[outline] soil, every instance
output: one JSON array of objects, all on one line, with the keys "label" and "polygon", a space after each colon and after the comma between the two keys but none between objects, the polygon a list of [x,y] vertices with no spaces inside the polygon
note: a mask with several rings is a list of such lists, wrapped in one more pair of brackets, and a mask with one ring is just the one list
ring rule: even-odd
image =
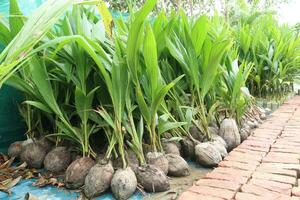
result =
[{"label": "soil", "polygon": [[189,187],[192,186],[193,182],[196,181],[202,177],[207,173],[212,171],[214,169],[210,168],[205,168],[199,165],[194,162],[189,162],[189,169],[190,175],[185,177],[169,177],[170,186],[170,190],[169,190],[165,192],[151,193],[147,193],[144,197],[143,199],[148,200],[171,200],[175,199],[183,192]]}]

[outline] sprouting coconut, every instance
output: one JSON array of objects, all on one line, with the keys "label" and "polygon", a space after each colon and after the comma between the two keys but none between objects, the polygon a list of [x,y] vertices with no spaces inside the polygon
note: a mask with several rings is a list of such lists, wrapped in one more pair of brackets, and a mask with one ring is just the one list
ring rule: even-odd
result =
[{"label": "sprouting coconut", "polygon": [[145,191],[150,192],[161,192],[166,191],[170,189],[170,184],[168,178],[164,172],[159,168],[153,165],[148,165],[144,166],[138,167],[136,175],[137,177],[138,182],[142,185]]},{"label": "sprouting coconut", "polygon": [[181,144],[181,150],[182,154],[185,159],[193,159],[195,156],[195,145],[193,141],[186,137],[183,137],[181,141],[180,140]]},{"label": "sprouting coconut", "polygon": [[222,158],[220,153],[211,143],[207,142],[203,143],[202,143],[195,146],[195,153],[196,159],[200,165],[209,166],[217,166],[220,161],[222,161]]},{"label": "sprouting coconut", "polygon": [[56,147],[47,154],[44,161],[44,166],[46,170],[56,173],[59,172],[66,170],[71,161],[71,157],[70,153],[67,149],[66,147]]},{"label": "sprouting coconut", "polygon": [[137,179],[133,170],[129,167],[128,167],[124,169],[118,169],[114,175],[111,181],[111,189],[114,196],[119,200],[125,200],[129,198],[135,192],[137,185]]},{"label": "sprouting coconut", "polygon": [[83,186],[86,176],[91,168],[91,167],[95,165],[95,161],[88,157],[82,157],[73,161],[69,166],[66,171],[65,178],[65,183],[67,188],[72,189],[77,189]]},{"label": "sprouting coconut", "polygon": [[218,140],[215,140],[210,142],[219,152],[222,158],[223,158],[228,155],[228,153],[225,146]]},{"label": "sprouting coconut", "polygon": [[103,161],[99,162],[91,168],[87,175],[85,179],[85,184],[84,191],[85,195],[89,198],[97,197],[98,196],[102,193],[106,191],[109,187],[114,174],[114,170],[111,162],[106,162]]},{"label": "sprouting coconut", "polygon": [[190,133],[192,137],[200,142],[203,142],[205,138],[204,135],[205,134],[202,134],[198,128],[194,125],[191,125],[189,129],[189,133]]},{"label": "sprouting coconut", "polygon": [[22,145],[23,141],[17,141],[11,144],[10,145],[8,149],[8,156],[11,157],[19,158],[22,151]]},{"label": "sprouting coconut", "polygon": [[47,154],[53,147],[54,145],[54,143],[53,143],[48,139],[45,137],[40,138],[37,142],[39,144],[43,147]]},{"label": "sprouting coconut", "polygon": [[260,119],[262,120],[266,120],[267,118],[265,113],[261,113],[263,114],[260,114]]},{"label": "sprouting coconut", "polygon": [[253,123],[255,122],[253,122],[249,120],[246,122],[247,124],[250,128],[251,129],[257,128],[255,127],[257,126]]},{"label": "sprouting coconut", "polygon": [[148,164],[153,165],[159,168],[166,174],[168,173],[168,161],[163,153],[157,152],[149,152],[146,156],[146,157]]},{"label": "sprouting coconut", "polygon": [[250,134],[250,131],[245,128],[243,128],[240,130],[241,142],[247,139],[247,138]]},{"label": "sprouting coconut", "polygon": [[220,131],[219,133],[220,135],[225,141],[226,142],[228,151],[232,151],[231,150],[239,145],[241,141],[239,131],[235,120],[231,118],[227,118],[223,120],[220,127]]},{"label": "sprouting coconut", "polygon": [[176,144],[176,143],[172,141],[168,141],[164,140],[162,142],[163,151],[164,150],[166,154],[173,154],[180,155],[180,151],[178,147],[179,146],[177,145],[181,143]]},{"label": "sprouting coconut", "polygon": [[43,164],[44,159],[46,155],[46,151],[45,151],[44,147],[37,143],[30,143],[28,144],[22,148],[21,156],[21,161],[27,163],[28,167],[33,168],[41,168]]},{"label": "sprouting coconut", "polygon": [[[126,159],[128,162],[128,166],[132,168],[131,169],[135,172],[137,167],[139,166],[139,161],[135,153],[131,150],[127,150],[126,153]],[[113,159],[113,165],[114,169],[119,169],[123,168],[123,164],[122,159],[119,155],[119,157],[115,159]],[[102,160],[104,158],[103,156]]]},{"label": "sprouting coconut", "polygon": [[190,174],[189,171],[189,167],[187,163],[181,156],[174,154],[166,154],[166,157],[169,163],[168,174],[168,175],[178,177],[188,176]]},{"label": "sprouting coconut", "polygon": [[139,166],[139,161],[135,153],[133,152],[135,151],[129,150],[128,150],[126,154],[127,162],[128,162],[128,166],[135,172],[136,170]]},{"label": "sprouting coconut", "polygon": [[213,134],[218,135],[219,134],[219,130],[217,126],[215,125],[210,125],[208,128],[210,133]]},{"label": "sprouting coconut", "polygon": [[214,141],[215,141],[222,145],[227,149],[227,145],[223,138],[220,136],[215,134],[211,134],[211,140]]}]

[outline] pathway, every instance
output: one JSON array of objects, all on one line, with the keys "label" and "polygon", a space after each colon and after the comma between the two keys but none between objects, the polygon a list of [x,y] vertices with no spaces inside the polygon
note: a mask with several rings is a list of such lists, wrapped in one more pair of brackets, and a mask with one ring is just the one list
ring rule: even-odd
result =
[{"label": "pathway", "polygon": [[247,200],[300,200],[300,102],[300,97],[297,96],[287,102],[278,109],[258,128],[240,145],[232,151],[220,162],[218,167],[204,177],[196,182],[177,199],[182,200],[222,200],[226,199]]}]

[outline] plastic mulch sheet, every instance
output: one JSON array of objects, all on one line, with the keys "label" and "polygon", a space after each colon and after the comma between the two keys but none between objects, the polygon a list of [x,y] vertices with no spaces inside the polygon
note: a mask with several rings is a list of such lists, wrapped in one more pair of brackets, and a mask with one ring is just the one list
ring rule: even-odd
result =
[{"label": "plastic mulch sheet", "polygon": [[[64,189],[65,188],[59,188],[52,186],[48,186],[41,188],[36,187],[31,185],[36,181],[34,179],[30,179],[28,180],[24,180],[18,183],[15,187],[10,190],[11,191],[11,195],[5,194],[7,193],[0,192],[0,200],[23,200],[27,192],[28,193],[37,198],[37,200],[75,200],[81,195],[77,192],[73,191]],[[99,197],[95,198],[95,200],[115,200],[110,192]],[[140,200],[142,199],[142,195],[138,192],[137,192],[129,199],[132,200]]]}]

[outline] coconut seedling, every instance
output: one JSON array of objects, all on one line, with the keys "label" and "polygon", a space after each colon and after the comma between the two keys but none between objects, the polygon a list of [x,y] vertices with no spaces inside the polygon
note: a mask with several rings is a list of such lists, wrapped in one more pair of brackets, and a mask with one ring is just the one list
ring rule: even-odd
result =
[{"label": "coconut seedling", "polygon": [[[176,59],[179,64],[179,66],[185,75],[185,79],[188,84],[190,95],[191,93],[191,106],[195,107],[198,111],[195,118],[199,120],[196,125],[207,138],[211,138],[208,127],[209,125],[208,111],[210,108],[205,107],[205,100],[212,87],[218,75],[220,64],[224,54],[232,44],[227,37],[228,32],[225,27],[219,35],[212,37],[208,36],[209,26],[209,22],[206,16],[201,16],[190,29],[187,20],[178,21],[181,25],[177,31],[173,31],[171,35],[166,37],[168,50],[172,56]],[[182,20],[187,17],[182,16]],[[211,106],[212,109],[214,106]]]},{"label": "coconut seedling", "polygon": [[245,86],[248,77],[252,69],[253,65],[252,63],[247,63],[245,62],[239,65],[236,58],[233,62],[229,56],[227,61],[226,68],[223,77],[223,83],[225,84],[225,88],[222,93],[222,101],[221,105],[225,110],[225,119],[221,122],[219,135],[224,139],[227,144],[227,148],[229,151],[239,145],[241,141],[239,130],[237,125],[237,121],[239,121],[244,114],[248,106],[248,95],[250,95],[248,90]]},{"label": "coconut seedling", "polygon": [[[24,24],[25,18],[19,8],[17,0],[10,0],[9,7],[9,16],[8,20],[4,19],[0,19],[0,26],[3,34],[0,34],[0,43],[6,46],[9,44],[22,28]],[[27,129],[26,133],[27,139],[34,139],[34,136],[37,136],[42,133],[41,120],[41,114],[38,110],[34,109],[28,104],[20,104],[19,109],[20,113],[26,123]],[[19,84],[26,85],[26,81],[28,81],[30,74],[29,69],[24,68],[19,70],[17,74],[13,76],[19,80],[12,80],[13,78],[5,83],[15,88],[20,89],[18,82],[23,82]],[[32,93],[24,92],[24,99],[29,99]]]}]

